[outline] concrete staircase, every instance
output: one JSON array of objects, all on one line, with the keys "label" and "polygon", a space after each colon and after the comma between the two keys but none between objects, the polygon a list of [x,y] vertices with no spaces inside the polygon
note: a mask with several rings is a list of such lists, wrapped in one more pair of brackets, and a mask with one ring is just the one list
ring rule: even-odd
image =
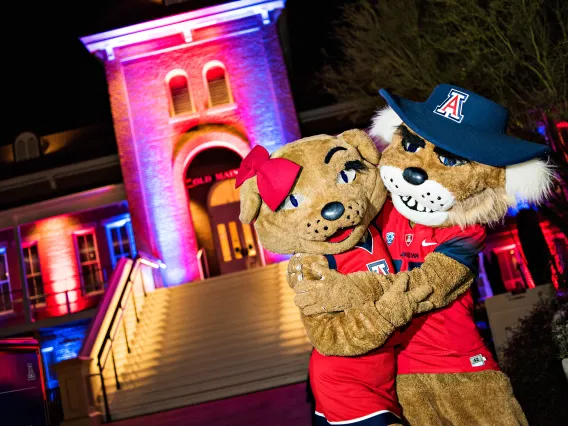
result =
[{"label": "concrete staircase", "polygon": [[[288,288],[285,278],[286,263],[228,275],[172,288],[158,289],[147,295],[139,324],[131,316],[126,318],[126,330],[130,337],[130,354],[126,348],[124,334],[117,335],[114,353],[119,375],[120,389],[116,389],[112,362],[105,369],[105,381],[112,419],[117,420],[219,399],[303,381],[307,378],[307,367],[311,346],[303,328],[297,308],[293,305],[293,292]],[[102,405],[101,394],[96,401]]]}]

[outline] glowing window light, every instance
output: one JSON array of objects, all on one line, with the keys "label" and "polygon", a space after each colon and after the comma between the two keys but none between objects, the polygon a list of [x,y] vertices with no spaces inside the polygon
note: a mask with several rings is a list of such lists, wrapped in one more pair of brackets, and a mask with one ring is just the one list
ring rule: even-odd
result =
[{"label": "glowing window light", "polygon": [[127,213],[122,215],[116,216],[105,222],[103,224],[105,228],[108,246],[111,259],[111,263],[113,268],[115,267],[119,259],[125,257],[134,258],[137,253],[135,241],[131,221],[130,214]]}]

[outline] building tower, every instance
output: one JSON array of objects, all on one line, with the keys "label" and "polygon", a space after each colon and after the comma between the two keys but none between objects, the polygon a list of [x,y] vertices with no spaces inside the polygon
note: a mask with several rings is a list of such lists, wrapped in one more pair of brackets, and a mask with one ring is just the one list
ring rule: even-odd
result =
[{"label": "building tower", "polygon": [[[115,131],[126,192],[138,251],[154,255],[165,263],[164,278],[165,285],[176,285],[197,279],[204,275],[231,272],[247,267],[247,255],[253,255],[257,263],[269,263],[275,259],[259,248],[253,229],[238,222],[238,191],[234,191],[234,173],[242,159],[256,143],[265,146],[270,152],[299,137],[299,129],[275,23],[285,1],[241,0],[82,38],[87,49],[105,62]],[[209,262],[200,261],[206,256]]]}]

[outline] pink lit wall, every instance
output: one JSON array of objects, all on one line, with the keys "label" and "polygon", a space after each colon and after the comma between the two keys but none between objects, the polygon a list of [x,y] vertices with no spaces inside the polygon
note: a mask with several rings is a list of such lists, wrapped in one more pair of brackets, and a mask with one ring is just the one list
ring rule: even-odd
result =
[{"label": "pink lit wall", "polygon": [[[37,243],[42,278],[44,283],[45,305],[36,309],[34,313],[36,320],[49,317],[62,315],[96,306],[101,294],[91,295],[85,295],[82,291],[80,271],[75,236],[85,230],[94,230],[101,273],[103,277],[109,276],[112,270],[108,241],[104,224],[107,219],[128,213],[128,206],[124,203],[104,207],[85,212],[49,218],[33,223],[20,226],[23,249]],[[15,269],[11,282],[12,290],[21,298],[21,283],[19,278],[17,254],[15,250],[8,258],[11,270]],[[21,305],[16,305],[14,315],[22,315]]]},{"label": "pink lit wall", "polygon": [[[197,254],[198,247],[188,206],[187,192],[183,182],[189,158],[204,144],[212,146],[229,146],[244,156],[253,145],[261,144],[271,151],[299,137],[299,129],[274,22],[277,12],[271,12],[271,24],[265,24],[259,15],[215,25],[192,31],[192,41],[186,43],[180,34],[151,38],[113,49],[114,58],[106,57],[106,69],[113,115],[126,191],[138,248],[162,260],[167,265],[163,271],[166,285],[180,284],[198,279]],[[219,61],[226,69],[235,103],[214,108],[208,108],[208,96],[203,70],[212,61]],[[180,70],[188,76],[195,105],[195,112],[171,118],[166,78],[173,70]]]}]

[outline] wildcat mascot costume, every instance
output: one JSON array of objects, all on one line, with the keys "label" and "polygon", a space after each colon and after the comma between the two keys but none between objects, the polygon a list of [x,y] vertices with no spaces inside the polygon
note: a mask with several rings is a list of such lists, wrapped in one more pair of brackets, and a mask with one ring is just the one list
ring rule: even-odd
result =
[{"label": "wildcat mascot costume", "polygon": [[[459,87],[443,84],[436,88],[425,103],[414,102],[380,91],[389,105],[373,119],[371,134],[389,143],[380,160],[380,175],[391,196],[382,211],[378,221],[399,278],[403,275],[414,281],[428,283],[435,288],[430,300],[438,310],[417,317],[400,330],[402,343],[397,347],[397,394],[406,420],[413,425],[527,425],[526,419],[512,393],[510,384],[481,340],[472,317],[473,299],[468,288],[477,275],[477,256],[484,246],[484,226],[502,220],[508,209],[520,199],[535,203],[542,201],[548,193],[552,179],[551,167],[542,158],[549,149],[545,146],[524,141],[505,135],[509,111],[489,100]],[[370,282],[381,288],[395,277],[369,273],[344,275],[307,260],[294,258],[289,267],[289,278],[297,294],[296,301],[306,314],[322,317],[320,322],[310,321],[308,332],[316,348],[326,354],[358,355],[362,340],[371,343],[384,331],[354,309],[358,302],[350,299],[350,287],[371,288]],[[442,285],[448,293],[454,287],[453,303],[444,308],[436,298],[436,288]],[[329,320],[329,315],[356,316],[359,321]],[[315,271],[320,279],[309,279],[300,271]],[[369,292],[367,299],[379,300]],[[346,330],[345,324],[358,326]]]},{"label": "wildcat mascot costume", "polygon": [[[291,143],[271,156],[255,148],[243,162],[237,182],[241,189],[241,221],[253,222],[264,247],[279,253],[309,253],[291,258],[288,275],[309,336],[316,349],[309,365],[320,424],[400,425],[402,416],[413,425],[514,425],[527,423],[508,382],[483,344],[471,316],[472,300],[469,287],[476,277],[476,259],[484,244],[484,225],[501,219],[517,197],[536,202],[545,195],[550,183],[550,168],[539,158],[547,148],[505,136],[508,111],[486,99],[454,86],[440,85],[425,103],[415,103],[381,92],[390,105],[374,119],[373,134],[391,143],[380,158],[369,139],[357,131],[348,131],[338,137],[318,136]],[[390,191],[392,201],[386,199],[385,187]],[[394,368],[398,374],[394,393]]]}]

